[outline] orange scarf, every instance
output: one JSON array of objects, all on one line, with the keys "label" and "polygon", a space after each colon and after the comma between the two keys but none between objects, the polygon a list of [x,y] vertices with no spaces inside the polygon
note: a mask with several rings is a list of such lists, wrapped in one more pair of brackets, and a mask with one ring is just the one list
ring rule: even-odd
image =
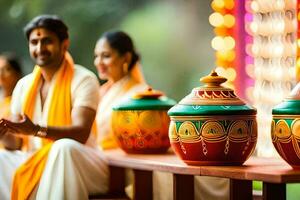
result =
[{"label": "orange scarf", "polygon": [[0,101],[0,114],[1,118],[5,118],[9,119],[11,113],[10,113],[11,97],[12,96],[7,96],[9,97],[6,97],[1,100]]},{"label": "orange scarf", "polygon": [[[68,52],[66,52],[64,60],[60,68],[57,73],[57,79],[55,80],[53,93],[48,113],[47,126],[63,126],[71,124],[71,82],[73,77],[74,71],[74,64],[72,59]],[[12,189],[11,200],[24,200],[29,198],[32,192],[38,184],[42,175],[52,144],[49,140],[46,142],[43,141],[43,147],[38,151],[29,159],[22,165],[18,168],[15,174]],[[24,113],[32,120],[34,112],[36,95],[38,94],[39,83],[42,77],[41,74],[41,70],[39,66],[35,66],[33,73],[33,78],[32,82],[29,87],[26,94],[24,103],[22,108]]]},{"label": "orange scarf", "polygon": [[[11,100],[11,96],[7,96],[9,97],[6,97],[1,100],[0,101],[0,117],[3,118],[9,119],[10,117],[10,113],[11,115],[10,110]],[[3,149],[4,147],[2,143],[0,143],[0,149]]]}]

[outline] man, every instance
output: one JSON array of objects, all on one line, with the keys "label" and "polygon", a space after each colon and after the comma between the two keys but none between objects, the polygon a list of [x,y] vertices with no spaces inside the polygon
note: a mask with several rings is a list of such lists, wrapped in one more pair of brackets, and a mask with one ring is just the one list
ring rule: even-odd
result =
[{"label": "man", "polygon": [[0,137],[7,148],[18,149],[22,142],[22,149],[26,148],[28,152],[36,150],[17,170],[15,174],[10,174],[14,177],[11,199],[73,199],[88,199],[88,194],[105,193],[108,189],[108,168],[100,151],[92,144],[95,140],[90,132],[95,117],[98,101],[98,81],[94,74],[80,66],[74,64],[72,59],[67,50],[69,46],[68,28],[58,17],[50,15],[43,15],[35,18],[27,24],[24,30],[29,43],[30,56],[36,64],[34,71],[19,81],[13,93],[11,111],[13,116],[12,121],[2,119],[0,125]]}]

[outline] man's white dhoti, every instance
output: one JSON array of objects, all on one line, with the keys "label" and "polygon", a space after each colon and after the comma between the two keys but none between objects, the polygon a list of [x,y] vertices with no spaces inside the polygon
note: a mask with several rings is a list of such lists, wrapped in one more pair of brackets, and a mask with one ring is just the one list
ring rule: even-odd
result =
[{"label": "man's white dhoti", "polygon": [[4,150],[4,149],[0,151],[0,199],[3,200],[10,200],[11,193],[12,177],[16,169],[25,161],[29,154],[25,153],[21,151],[12,151]]},{"label": "man's white dhoti", "polygon": [[64,199],[81,200],[88,199],[89,194],[106,193],[108,190],[109,174],[109,170],[102,152],[92,147],[85,146],[76,141],[69,139],[60,139],[53,144],[42,176],[37,190],[36,199],[51,199],[55,200]]}]

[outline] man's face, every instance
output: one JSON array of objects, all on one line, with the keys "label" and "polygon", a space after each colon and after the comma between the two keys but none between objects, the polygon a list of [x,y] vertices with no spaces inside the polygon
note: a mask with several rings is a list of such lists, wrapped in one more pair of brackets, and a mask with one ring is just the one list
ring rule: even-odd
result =
[{"label": "man's face", "polygon": [[41,67],[48,67],[60,65],[61,62],[66,49],[64,45],[64,42],[61,42],[55,33],[44,28],[36,28],[30,33],[29,38],[29,49],[31,58],[35,61],[35,63]]}]

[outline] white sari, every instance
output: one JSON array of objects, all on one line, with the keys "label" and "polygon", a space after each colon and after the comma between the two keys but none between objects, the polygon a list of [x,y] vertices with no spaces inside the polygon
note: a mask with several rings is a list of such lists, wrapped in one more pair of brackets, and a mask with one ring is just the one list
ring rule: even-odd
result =
[{"label": "white sari", "polygon": [[112,109],[114,105],[115,105],[124,99],[131,97],[135,92],[142,91],[146,90],[147,86],[140,70],[140,66],[136,65],[130,72],[130,73],[115,83],[111,86],[104,96],[100,97],[100,102],[98,107],[96,119],[98,135],[98,143],[103,149],[116,148],[117,146],[116,142],[113,135],[111,127],[111,119]]}]

